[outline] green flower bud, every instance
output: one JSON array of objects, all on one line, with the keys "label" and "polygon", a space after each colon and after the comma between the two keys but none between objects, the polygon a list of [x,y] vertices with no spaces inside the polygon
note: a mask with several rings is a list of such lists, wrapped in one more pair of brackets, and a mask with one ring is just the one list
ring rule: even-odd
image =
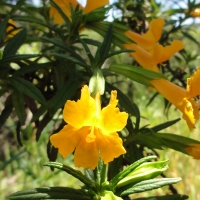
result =
[{"label": "green flower bud", "polygon": [[118,182],[117,187],[121,187],[126,185],[129,184],[135,184],[142,181],[154,178],[159,175],[168,168],[168,164],[167,166],[168,160],[164,161],[152,162],[144,163],[138,167],[132,172],[125,177],[125,178]]},{"label": "green flower bud", "polygon": [[89,82],[89,88],[91,95],[91,96],[95,96],[99,91],[100,95],[103,95],[105,90],[105,80],[102,72],[100,68],[99,70],[98,68],[94,70],[94,73]]}]

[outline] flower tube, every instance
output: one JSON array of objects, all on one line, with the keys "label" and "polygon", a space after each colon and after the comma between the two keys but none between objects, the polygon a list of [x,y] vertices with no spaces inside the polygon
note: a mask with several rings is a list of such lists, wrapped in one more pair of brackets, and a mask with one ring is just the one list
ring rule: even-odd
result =
[{"label": "flower tube", "polygon": [[186,120],[188,126],[190,130],[194,129],[195,127],[195,122],[199,119],[200,99],[199,100],[200,89],[199,84],[200,86],[200,67],[199,67],[192,77],[188,78],[187,81],[187,88],[185,89],[182,88],[169,81],[164,79],[152,80],[151,83],[158,92],[163,95],[166,99],[177,107],[183,114],[183,119]]},{"label": "flower tube", "polygon": [[118,102],[117,97],[117,92],[112,90],[110,101],[108,105],[102,109],[100,103],[100,96],[98,92],[95,98],[91,98],[89,91],[88,86],[85,85],[82,89],[80,98],[77,102],[68,100],[65,105],[63,112],[63,118],[68,124],[64,126],[61,131],[51,136],[50,139],[51,142],[54,147],[58,148],[59,153],[64,157],[66,157],[74,151],[74,162],[76,167],[81,167],[94,169],[98,164],[98,159],[100,155],[105,164],[112,161],[115,158],[121,155],[127,153],[123,146],[121,139],[116,132],[121,130],[125,127],[128,116],[128,114],[124,112],[120,112],[116,106]]}]

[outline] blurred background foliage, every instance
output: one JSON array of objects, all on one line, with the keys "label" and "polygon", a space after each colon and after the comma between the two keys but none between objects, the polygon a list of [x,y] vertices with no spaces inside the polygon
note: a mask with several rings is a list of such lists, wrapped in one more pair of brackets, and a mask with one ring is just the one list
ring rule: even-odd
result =
[{"label": "blurred background foliage", "polygon": [[[18,190],[42,186],[53,186],[58,185],[79,187],[80,183],[69,176],[63,179],[62,172],[56,171],[52,174],[49,169],[42,166],[48,160],[53,161],[57,160],[73,166],[73,156],[67,159],[57,158],[57,150],[51,146],[48,140],[50,135],[55,133],[63,127],[62,110],[64,104],[68,99],[77,100],[80,95],[80,90],[83,85],[87,84],[92,74],[90,54],[94,56],[104,37],[95,32],[97,26],[90,18],[84,21],[85,28],[81,27],[82,19],[80,14],[81,10],[75,13],[80,20],[77,24],[66,21],[67,26],[55,24],[49,15],[50,1],[43,0],[36,6],[33,1],[18,0],[8,1],[0,0],[0,42],[1,54],[0,66],[1,70],[0,77],[0,93],[1,97],[0,106],[1,113],[0,118],[1,131],[0,136],[0,198],[3,199],[8,195]],[[160,43],[166,45],[176,38],[183,41],[185,48],[168,61],[159,65],[162,72],[169,80],[181,86],[186,88],[186,80],[197,68],[199,64],[199,30],[200,5],[198,1],[192,0],[178,0],[161,1],[147,0],[118,0],[113,3],[109,16],[106,20],[121,24],[141,34],[146,32],[152,19],[160,17],[166,21]],[[181,116],[167,100],[145,86],[141,85],[119,75],[114,74],[106,70],[112,63],[139,65],[126,52],[107,59],[102,67],[106,78],[106,92],[103,98],[103,105],[107,105],[110,90],[117,87],[119,97],[125,101],[120,101],[119,107],[126,110],[127,101],[132,107],[133,111],[126,130],[121,133],[122,137],[127,137],[128,133],[136,134],[142,132],[149,133],[154,130],[190,137],[198,140],[200,127],[197,123],[197,130],[190,133],[186,123],[182,120],[176,123]],[[156,154],[165,159],[170,159],[169,170],[164,176],[177,177],[182,177],[183,181],[175,186],[154,191],[148,193],[148,195],[162,195],[166,193],[173,193],[188,194],[192,200],[200,199],[200,194],[198,190],[200,186],[200,171],[199,162],[194,160],[190,157],[170,149],[156,150],[160,148],[152,148],[155,144],[149,145],[148,139],[132,141],[129,151],[129,156],[125,159],[120,157],[110,164],[109,176],[113,177],[120,169],[113,170],[117,163],[128,164],[146,155]],[[119,50],[118,42],[112,41],[113,43],[110,48],[111,52]],[[160,129],[154,128],[160,125]]]}]

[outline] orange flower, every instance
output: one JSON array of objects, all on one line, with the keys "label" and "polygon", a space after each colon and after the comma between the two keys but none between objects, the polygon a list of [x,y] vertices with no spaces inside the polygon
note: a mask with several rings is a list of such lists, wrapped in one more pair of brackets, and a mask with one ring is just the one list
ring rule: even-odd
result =
[{"label": "orange flower", "polygon": [[[70,3],[74,8],[75,9],[78,4],[79,4],[79,8],[83,10],[86,14],[96,9],[104,6],[108,4],[109,4],[109,0],[102,0],[98,1],[92,0],[87,0],[87,3],[85,7],[82,7],[76,0],[54,0],[55,3],[59,6],[69,19],[71,18]],[[64,22],[63,18],[61,16],[57,10],[52,5],[50,8],[50,18],[51,16],[54,20],[54,23],[57,24],[63,24]]]},{"label": "orange flower", "polygon": [[16,25],[12,19],[9,19],[8,21],[8,25],[6,29],[7,37],[10,38],[11,38],[19,32],[19,31],[16,27]]},{"label": "orange flower", "polygon": [[195,123],[199,118],[200,101],[199,97],[200,91],[200,86],[199,88],[200,82],[200,67],[199,67],[192,77],[188,78],[187,81],[187,86],[186,90],[164,79],[160,79],[151,81],[151,83],[158,92],[163,95],[166,99],[177,107],[183,114],[183,119],[186,120],[187,124],[190,129],[191,130],[195,128]]},{"label": "orange flower", "polygon": [[196,143],[192,144],[189,144],[189,147],[185,148],[185,150],[187,153],[188,154],[194,158],[195,159],[200,159],[200,144],[194,144]]},{"label": "orange flower", "polygon": [[164,20],[161,18],[156,19],[152,20],[150,24],[149,25],[149,29],[146,33],[141,35],[130,30],[126,31],[125,34],[126,36],[130,38],[134,41],[142,48],[148,51],[151,51],[155,45],[159,40],[161,38],[163,26],[164,26]]},{"label": "orange flower", "polygon": [[65,105],[63,112],[63,116],[64,120],[68,123],[60,132],[51,136],[50,140],[54,147],[58,148],[60,154],[64,157],[68,156],[70,154],[75,150],[74,157],[75,166],[94,169],[98,164],[98,157],[100,156],[104,162],[106,164],[122,154],[127,153],[123,146],[121,138],[118,136],[117,132],[123,129],[126,124],[128,114],[124,112],[120,112],[116,106],[118,102],[117,97],[117,91],[112,91],[110,100],[109,105],[101,110],[100,99],[99,92],[94,99],[90,96],[88,86],[85,85],[81,91],[81,98],[76,102],[68,100]]},{"label": "orange flower", "polygon": [[190,15],[192,15],[194,17],[200,17],[200,8],[198,8],[194,9],[191,13],[190,11]]},{"label": "orange flower", "polygon": [[164,47],[156,42],[160,41],[159,40],[162,34],[162,29],[164,24],[164,20],[160,18],[156,19],[154,19],[150,24],[149,29],[145,34],[141,35],[133,32],[129,30],[125,32],[125,35],[137,43],[131,43],[123,44],[123,48],[128,49],[135,50],[135,52],[131,52],[130,55],[144,68],[154,71],[158,72],[159,70],[157,66],[157,64],[161,63],[168,60],[171,57],[177,52],[182,49],[184,48],[183,44],[182,42],[178,40],[174,40],[171,45]]}]

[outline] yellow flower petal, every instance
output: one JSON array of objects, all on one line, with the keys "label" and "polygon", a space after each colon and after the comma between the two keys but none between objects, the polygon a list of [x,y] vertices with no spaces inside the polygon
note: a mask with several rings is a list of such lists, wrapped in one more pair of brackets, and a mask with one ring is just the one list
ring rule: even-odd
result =
[{"label": "yellow flower petal", "polygon": [[56,134],[54,134],[50,137],[50,141],[54,147],[58,148],[59,152],[64,158],[66,157],[76,149],[74,148],[78,145],[79,141],[84,135],[81,129],[81,131],[80,131],[69,125],[65,125],[63,129]]},{"label": "yellow flower petal", "polygon": [[104,108],[102,109],[101,116],[99,123],[99,128],[105,133],[111,133],[122,130],[125,126],[127,121],[128,115],[128,114],[124,112],[120,112],[118,107],[117,109],[116,107],[117,101],[116,99],[117,95],[116,91],[114,92],[112,92],[111,97],[110,104]]},{"label": "yellow flower petal", "polygon": [[82,139],[79,143],[76,149],[74,156],[74,162],[76,167],[82,167],[86,168],[95,169],[95,168],[98,164],[98,154],[99,154],[97,149],[96,142],[87,143],[85,139]]},{"label": "yellow flower petal", "polygon": [[173,40],[171,44],[165,47],[164,47],[161,45],[160,44],[156,44],[155,48],[153,52],[153,54],[155,61],[156,64],[161,63],[168,60],[176,53],[182,49],[184,48],[184,46],[182,42],[178,40]]},{"label": "yellow flower petal", "polygon": [[113,133],[105,134],[102,132],[98,132],[97,135],[97,146],[100,151],[100,155],[105,164],[112,161],[113,159],[118,157],[121,155],[126,153],[126,151],[123,146],[121,138],[119,137],[117,133]]},{"label": "yellow flower petal", "polygon": [[132,31],[129,30],[124,33],[125,35],[134,41],[138,45],[142,48],[148,51],[150,51],[156,43],[157,43],[161,36],[164,23],[164,20],[160,18],[152,20],[149,26],[149,29],[145,34],[141,35]]},{"label": "yellow flower petal", "polygon": [[88,86],[84,86],[81,91],[81,98],[76,102],[68,100],[64,107],[63,116],[68,125],[63,128],[60,132],[51,136],[50,140],[53,145],[54,146],[59,149],[59,153],[64,157],[71,153],[75,150],[74,157],[75,166],[94,169],[98,163],[98,158],[100,154],[105,163],[112,161],[116,157],[126,152],[122,145],[122,141],[116,132],[122,129],[126,124],[128,114],[124,112],[120,112],[116,106],[118,102],[117,97],[117,91],[112,91],[109,105],[101,110],[100,99],[99,92],[94,99],[90,96]]},{"label": "yellow flower petal", "polygon": [[111,92],[111,97],[110,98],[109,105],[116,107],[118,103],[117,96],[117,91],[115,90]]},{"label": "yellow flower petal", "polygon": [[195,159],[200,159],[200,144],[189,144],[189,147],[185,148],[186,152]]},{"label": "yellow flower petal", "polygon": [[185,98],[184,97],[182,105],[178,107],[177,108],[183,113],[182,117],[185,121],[186,120],[188,126],[190,130],[193,130],[195,127],[195,118],[193,108],[191,102],[189,101]]},{"label": "yellow flower petal", "polygon": [[84,11],[86,14],[96,9],[104,6],[109,4],[109,0],[87,0],[87,3],[85,9],[84,7]]},{"label": "yellow flower petal", "polygon": [[127,37],[131,39],[138,45],[144,49],[148,50],[152,49],[153,45],[154,45],[156,44],[152,41],[144,37],[142,36],[144,35],[141,35],[130,30],[129,30],[124,33]]},{"label": "yellow flower petal", "polygon": [[161,38],[163,26],[164,26],[164,20],[162,18],[159,18],[152,20],[150,24],[149,29],[144,35],[143,33],[143,37],[149,40],[154,44],[156,44],[159,40]]},{"label": "yellow flower petal", "polygon": [[64,108],[63,113],[64,120],[69,124],[76,128],[80,128],[84,126],[89,126],[93,125],[94,116],[96,115],[96,108],[95,101],[90,95],[89,91],[88,86],[84,86],[81,91],[81,98],[77,102],[73,101],[67,101]]},{"label": "yellow flower petal", "polygon": [[[192,77],[188,78],[187,81],[187,97],[188,99],[193,98],[199,95],[200,95],[200,67],[199,67]],[[196,103],[200,105],[200,100],[196,100],[199,101]]]}]

